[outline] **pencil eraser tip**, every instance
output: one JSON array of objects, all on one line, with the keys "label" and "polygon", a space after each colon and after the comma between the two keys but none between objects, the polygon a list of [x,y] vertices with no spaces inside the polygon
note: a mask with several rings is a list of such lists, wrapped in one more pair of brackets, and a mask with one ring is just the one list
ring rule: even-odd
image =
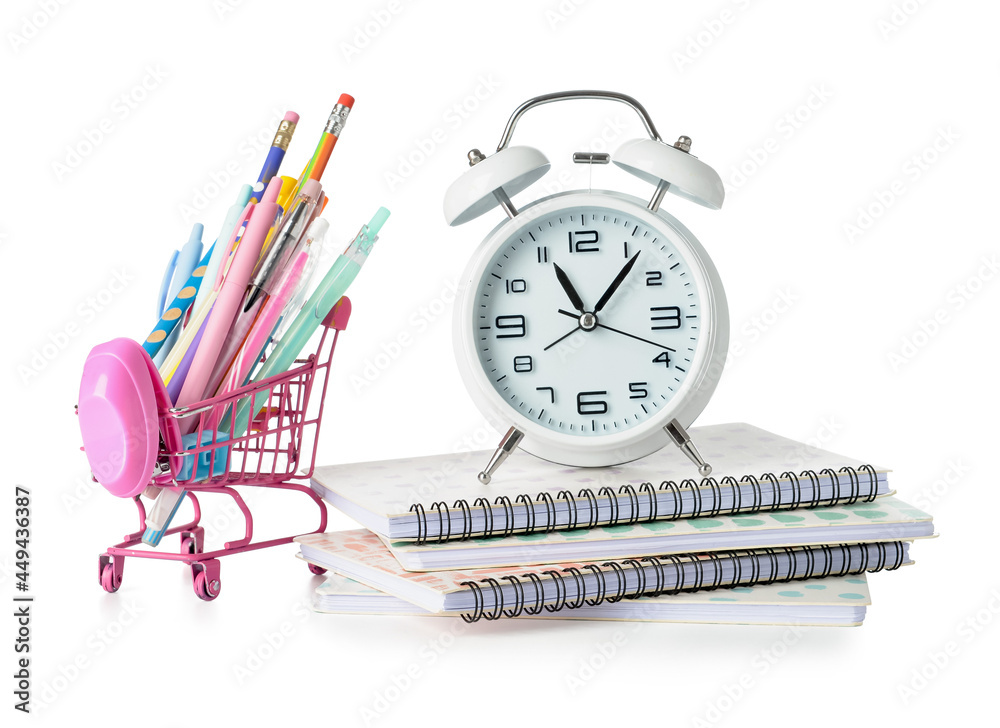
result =
[{"label": "pencil eraser tip", "polygon": [[283,118],[283,121],[288,121],[292,123],[297,124],[299,120],[299,114],[293,111],[287,111]]},{"label": "pencil eraser tip", "polygon": [[355,101],[354,97],[348,94],[341,94],[337,104],[345,106],[352,109]]}]

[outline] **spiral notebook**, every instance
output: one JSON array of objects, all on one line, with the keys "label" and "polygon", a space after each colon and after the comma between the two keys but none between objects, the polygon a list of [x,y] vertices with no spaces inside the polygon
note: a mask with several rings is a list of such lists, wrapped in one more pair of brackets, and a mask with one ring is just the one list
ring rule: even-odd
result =
[{"label": "spiral notebook", "polygon": [[527,567],[417,573],[404,570],[378,536],[364,529],[297,536],[303,559],[422,607],[430,612],[459,613],[467,622],[525,615],[617,601],[623,598],[731,586],[753,586],[758,583],[774,582],[893,569],[910,562],[907,541],[778,548],[634,558],[611,562],[555,564]]},{"label": "spiral notebook", "polygon": [[[834,576],[804,580],[792,584],[776,583],[650,596],[639,599],[626,599],[552,612],[544,610],[536,614],[522,614],[524,618],[617,621],[639,621],[685,623],[821,626],[857,626],[863,623],[871,601],[866,577],[864,573],[851,576]],[[338,574],[329,574],[325,582],[315,589],[312,604],[314,611],[327,614],[421,616],[456,616],[428,611],[414,604]]]},{"label": "spiral notebook", "polygon": [[691,428],[690,435],[714,470],[712,477],[694,480],[694,467],[676,447],[668,446],[645,458],[619,466],[595,469],[560,466],[515,450],[488,486],[478,483],[477,475],[493,453],[486,451],[331,466],[315,468],[312,487],[323,498],[371,530],[395,541],[425,542],[610,525],[627,522],[717,515],[721,513],[764,511],[869,500],[888,493],[887,470],[777,435],[749,425],[737,423]]},{"label": "spiral notebook", "polygon": [[929,537],[934,533],[933,517],[894,496],[886,496],[873,503],[863,502],[811,509],[646,522],[629,523],[586,529],[567,530],[438,543],[388,542],[388,548],[404,569],[412,571],[432,571],[444,569],[465,569],[574,561],[594,561],[642,556],[751,548],[905,540]]}]

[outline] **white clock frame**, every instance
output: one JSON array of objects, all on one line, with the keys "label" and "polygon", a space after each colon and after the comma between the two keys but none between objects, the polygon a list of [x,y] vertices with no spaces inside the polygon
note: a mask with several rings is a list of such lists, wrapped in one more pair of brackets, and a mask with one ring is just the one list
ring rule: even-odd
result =
[{"label": "white clock frame", "polygon": [[[675,418],[685,429],[701,414],[715,390],[725,362],[729,341],[729,315],[724,289],[717,270],[701,244],[685,226],[665,211],[649,211],[644,200],[618,192],[574,190],[542,198],[521,209],[515,217],[504,220],[494,228],[474,253],[463,275],[453,319],[453,330],[459,371],[473,401],[492,425],[502,432],[512,425],[525,435],[519,447],[534,455],[558,463],[592,467],[623,463],[648,455],[669,443],[671,439],[663,427]],[[475,312],[479,284],[495,254],[517,237],[514,233],[536,218],[545,216],[559,209],[582,206],[606,207],[620,210],[652,229],[668,229],[676,235],[672,240],[692,272],[701,297],[700,336],[686,378],[667,404],[649,418],[621,432],[593,437],[576,436],[547,429],[509,405],[493,386],[478,357]]]}]

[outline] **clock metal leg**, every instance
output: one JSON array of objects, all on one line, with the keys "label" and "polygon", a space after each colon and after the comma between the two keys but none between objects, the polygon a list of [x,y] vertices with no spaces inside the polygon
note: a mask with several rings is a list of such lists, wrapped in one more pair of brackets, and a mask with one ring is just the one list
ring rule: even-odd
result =
[{"label": "clock metal leg", "polygon": [[[501,186],[493,191],[494,196],[509,218],[513,218],[519,213],[516,209],[505,190]],[[474,166],[486,158],[478,149],[471,149],[467,156],[470,166]]]},{"label": "clock metal leg", "polygon": [[509,197],[501,187],[493,191],[494,196],[497,200],[504,211],[512,220],[518,213]]},{"label": "clock metal leg", "polygon": [[664,197],[670,186],[670,183],[665,180],[660,180],[655,191],[653,196],[648,204],[647,208],[653,212],[657,212]]},{"label": "clock metal leg", "polygon": [[501,440],[496,450],[492,456],[485,470],[478,475],[478,480],[484,485],[490,483],[493,474],[517,446],[523,437],[523,433],[512,426]]},{"label": "clock metal leg", "polygon": [[664,429],[676,445],[698,468],[698,472],[702,477],[706,477],[712,473],[712,467],[702,457],[686,431],[675,418],[665,426]]}]

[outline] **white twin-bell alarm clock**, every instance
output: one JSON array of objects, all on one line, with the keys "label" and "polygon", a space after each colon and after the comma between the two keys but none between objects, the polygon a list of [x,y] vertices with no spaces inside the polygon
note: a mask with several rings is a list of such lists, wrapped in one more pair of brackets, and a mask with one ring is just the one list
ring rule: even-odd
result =
[{"label": "white twin-bell alarm clock", "polygon": [[[691,139],[682,135],[674,145],[664,143],[643,106],[629,95],[600,91],[571,91],[534,97],[517,108],[510,118],[495,154],[485,157],[475,148],[468,156],[471,167],[447,190],[443,208],[449,226],[464,224],[499,206],[508,216],[487,235],[469,262],[455,312],[455,337],[460,374],[477,406],[504,437],[479,478],[485,484],[515,447],[555,463],[579,466],[608,466],[644,457],[673,441],[696,464],[702,476],[712,472],[685,431],[708,404],[723,368],[728,346],[729,324],[726,300],[719,274],[701,244],[686,227],[659,207],[667,191],[712,209],[721,208],[725,191],[718,173],[690,153]],[[572,155],[577,164],[614,164],[656,187],[649,201],[609,190],[576,190],[544,197],[517,209],[511,199],[549,171],[550,161],[537,148],[509,145],[517,123],[527,110],[547,103],[582,99],[611,100],[629,105],[640,116],[649,137],[626,142],[612,155],[584,152]]]}]

